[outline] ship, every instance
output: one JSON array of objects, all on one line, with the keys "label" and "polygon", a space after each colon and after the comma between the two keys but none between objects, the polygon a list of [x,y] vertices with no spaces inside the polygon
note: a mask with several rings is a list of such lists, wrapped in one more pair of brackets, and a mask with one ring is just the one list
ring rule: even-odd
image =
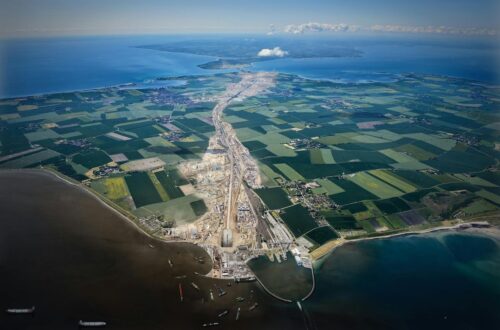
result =
[{"label": "ship", "polygon": [[254,303],[249,309],[249,311],[253,311],[256,307],[258,307],[259,304],[258,303]]},{"label": "ship", "polygon": [[205,327],[218,326],[219,324],[219,322],[211,322],[209,323],[205,323],[201,326]]},{"label": "ship", "polygon": [[237,312],[235,319],[236,321],[239,320],[240,310],[242,308],[238,307]]},{"label": "ship", "polygon": [[183,292],[181,283],[179,283],[179,289],[180,301],[183,302]]},{"label": "ship", "polygon": [[247,276],[245,277],[236,277],[235,280],[236,283],[243,282],[252,282],[256,280],[257,279],[253,276]]},{"label": "ship", "polygon": [[35,307],[33,306],[30,308],[15,308],[5,309],[6,313],[11,314],[31,314],[35,312]]},{"label": "ship", "polygon": [[224,316],[228,314],[230,312],[227,310],[225,310],[218,315],[219,318]]},{"label": "ship", "polygon": [[106,322],[100,321],[86,321],[80,320],[78,324],[80,328],[81,327],[104,327],[106,326]]},{"label": "ship", "polygon": [[196,284],[193,282],[191,282],[191,284],[195,289],[199,291],[200,289],[197,284]]}]

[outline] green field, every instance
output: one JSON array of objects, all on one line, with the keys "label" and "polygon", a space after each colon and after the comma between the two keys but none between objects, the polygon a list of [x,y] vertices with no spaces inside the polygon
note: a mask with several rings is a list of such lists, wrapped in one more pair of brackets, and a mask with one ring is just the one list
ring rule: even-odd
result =
[{"label": "green field", "polygon": [[162,198],[160,196],[153,183],[152,183],[148,174],[144,172],[136,172],[126,176],[125,179],[128,187],[130,191],[132,197],[137,208],[150,204],[162,202]]},{"label": "green field", "polygon": [[391,186],[372,176],[365,172],[356,173],[356,174],[348,179],[380,198],[387,198],[394,197],[402,195],[401,191]]},{"label": "green field", "polygon": [[173,199],[178,198],[184,196],[184,195],[180,189],[176,186],[176,178],[171,175],[170,172],[160,171],[162,172],[157,172],[154,174],[161,184],[163,188],[166,192],[168,196],[168,199]]},{"label": "green field", "polygon": [[272,188],[268,188],[256,189],[255,191],[262,200],[267,207],[272,210],[286,207],[292,204],[288,197],[286,192],[281,188],[276,187]]},{"label": "green field", "polygon": [[312,229],[318,226],[307,210],[301,205],[297,204],[289,207],[285,209],[283,214],[280,215],[283,220],[287,225],[295,236],[298,237],[306,233]]},{"label": "green field", "polygon": [[111,162],[111,158],[105,153],[99,150],[89,150],[89,151],[78,154],[73,157],[72,161],[85,167],[90,169],[102,165]]},{"label": "green field", "polygon": [[327,226],[323,226],[313,230],[306,234],[306,237],[313,241],[314,242],[318,245],[321,245],[326,243],[331,240],[338,239],[339,235],[333,231],[331,227]]}]

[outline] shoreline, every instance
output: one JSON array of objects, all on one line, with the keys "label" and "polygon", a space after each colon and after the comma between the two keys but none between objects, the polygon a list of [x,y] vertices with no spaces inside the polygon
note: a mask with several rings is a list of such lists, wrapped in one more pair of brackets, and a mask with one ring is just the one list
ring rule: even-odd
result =
[{"label": "shoreline", "polygon": [[[366,237],[348,240],[344,240],[335,245],[324,254],[313,261],[313,268],[320,268],[323,262],[338,248],[348,244],[354,244],[365,241],[384,239],[388,239],[409,236],[417,236],[440,232],[446,232],[473,231],[477,234],[481,233],[484,234],[489,233],[489,236],[496,236],[500,241],[500,230],[497,226],[492,224],[487,221],[463,221],[454,225],[442,226],[418,230],[408,231],[391,234],[383,236]],[[481,225],[481,227],[474,227],[474,225]]]}]

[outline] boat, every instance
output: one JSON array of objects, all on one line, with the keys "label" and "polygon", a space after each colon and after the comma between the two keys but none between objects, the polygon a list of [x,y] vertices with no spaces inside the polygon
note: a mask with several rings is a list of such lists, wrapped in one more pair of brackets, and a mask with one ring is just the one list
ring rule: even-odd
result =
[{"label": "boat", "polygon": [[171,260],[169,259],[168,258],[168,262],[171,268],[173,267],[173,264]]},{"label": "boat", "polygon": [[235,320],[239,320],[240,310],[242,308],[238,307],[237,312],[235,319]]},{"label": "boat", "polygon": [[214,300],[213,292],[210,288],[209,293],[210,291],[210,297],[213,302]]},{"label": "boat", "polygon": [[78,324],[81,327],[104,327],[106,326],[106,322],[100,321],[86,321],[80,320]]},{"label": "boat", "polygon": [[256,278],[253,276],[248,276],[246,277],[236,277],[235,280],[236,283],[243,282],[251,282],[256,281]]},{"label": "boat", "polygon": [[150,248],[154,248],[155,247],[151,244],[148,244]]},{"label": "boat", "polygon": [[191,282],[191,284],[195,289],[199,291],[200,289],[197,284],[196,284],[193,282]]},{"label": "boat", "polygon": [[227,294],[228,293],[220,288],[219,289],[219,295],[218,293],[219,297],[221,297]]},{"label": "boat", "polygon": [[246,299],[243,297],[238,297],[236,298],[237,302],[242,302]]},{"label": "boat", "polygon": [[225,310],[218,315],[219,318],[224,316],[228,314],[230,312],[227,310]]},{"label": "boat", "polygon": [[256,307],[258,307],[259,304],[257,303],[253,304],[249,309],[249,311],[253,311]]},{"label": "boat", "polygon": [[35,307],[33,306],[30,308],[11,308],[4,310],[9,314],[31,314],[35,312]]},{"label": "boat", "polygon": [[180,301],[183,302],[183,292],[181,283],[179,283],[179,289]]},{"label": "boat", "polygon": [[186,275],[180,275],[175,277],[177,278],[175,279],[183,279],[187,277]]},{"label": "boat", "polygon": [[218,326],[219,324],[219,322],[211,322],[209,323],[205,323],[201,326],[205,327]]}]

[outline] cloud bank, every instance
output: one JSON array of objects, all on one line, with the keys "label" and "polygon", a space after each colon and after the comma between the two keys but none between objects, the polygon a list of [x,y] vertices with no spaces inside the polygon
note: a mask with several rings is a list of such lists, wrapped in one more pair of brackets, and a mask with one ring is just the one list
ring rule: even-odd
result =
[{"label": "cloud bank", "polygon": [[262,49],[258,52],[257,56],[262,57],[283,57],[289,54],[288,53],[288,52],[283,50],[279,47],[275,47],[271,49],[266,48]]},{"label": "cloud bank", "polygon": [[310,22],[303,24],[285,26],[283,30],[285,33],[300,34],[311,32],[355,32],[359,31],[372,32],[410,33],[448,34],[461,35],[484,35],[495,36],[499,34],[499,30],[484,28],[463,28],[444,26],[417,26],[395,25],[380,25],[364,26],[344,24],[334,24]]}]

